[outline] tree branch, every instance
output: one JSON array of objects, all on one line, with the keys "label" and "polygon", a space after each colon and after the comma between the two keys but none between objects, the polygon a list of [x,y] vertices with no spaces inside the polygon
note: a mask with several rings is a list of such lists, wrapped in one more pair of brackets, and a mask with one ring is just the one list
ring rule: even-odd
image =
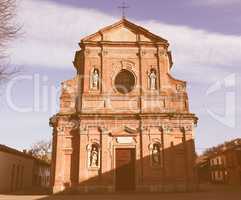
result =
[{"label": "tree branch", "polygon": [[17,37],[18,33],[21,28],[14,22],[16,10],[16,0],[0,0],[0,81],[6,80],[19,71],[15,68],[11,70],[8,64],[6,64],[6,58],[8,57],[7,52],[7,47],[10,41],[11,41]]}]

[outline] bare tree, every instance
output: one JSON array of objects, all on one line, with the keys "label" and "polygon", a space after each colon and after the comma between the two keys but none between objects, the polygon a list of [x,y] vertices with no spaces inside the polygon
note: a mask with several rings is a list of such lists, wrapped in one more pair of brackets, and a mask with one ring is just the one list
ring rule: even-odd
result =
[{"label": "bare tree", "polygon": [[29,153],[33,155],[35,157],[44,161],[49,162],[51,161],[51,155],[52,145],[50,140],[48,141],[42,140],[38,142],[34,144],[33,144],[29,151]]},{"label": "bare tree", "polygon": [[12,41],[15,37],[16,38],[18,31],[19,33],[20,28],[14,21],[16,9],[16,0],[0,0],[0,81],[4,80],[11,76],[13,74],[17,72],[17,70],[15,69],[10,69],[8,65],[5,61],[5,60],[7,56],[7,46],[11,40]]}]

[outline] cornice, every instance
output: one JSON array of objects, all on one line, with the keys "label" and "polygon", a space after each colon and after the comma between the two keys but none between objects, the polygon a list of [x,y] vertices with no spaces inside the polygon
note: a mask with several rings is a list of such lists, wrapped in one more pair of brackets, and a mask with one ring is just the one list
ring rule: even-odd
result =
[{"label": "cornice", "polygon": [[111,46],[111,47],[115,46],[120,47],[120,46],[125,47],[125,46],[130,47],[134,47],[151,46],[155,47],[159,46],[163,47],[168,48],[169,44],[169,43],[162,42],[158,42],[140,41],[135,41],[131,42],[123,41],[81,41],[79,44],[79,46],[83,49],[84,49],[89,46],[90,47],[98,47]]},{"label": "cornice", "polygon": [[139,113],[135,114],[117,113],[103,113],[94,114],[80,113],[77,115],[81,118],[108,118],[117,119],[115,118],[122,119],[136,119],[155,118],[160,118],[179,119],[194,119],[195,121],[198,120],[198,119],[195,114],[191,113]]}]

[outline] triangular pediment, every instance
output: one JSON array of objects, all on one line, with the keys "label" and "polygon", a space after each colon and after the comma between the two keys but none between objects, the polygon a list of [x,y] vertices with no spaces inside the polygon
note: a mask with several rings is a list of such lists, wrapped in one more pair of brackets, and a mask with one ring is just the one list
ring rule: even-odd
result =
[{"label": "triangular pediment", "polygon": [[125,19],[123,19],[112,25],[108,26],[89,36],[85,37],[82,41],[86,41],[95,42],[102,41],[121,42],[135,42],[139,41],[148,42],[162,42],[167,43],[167,40],[164,39],[135,24]]}]

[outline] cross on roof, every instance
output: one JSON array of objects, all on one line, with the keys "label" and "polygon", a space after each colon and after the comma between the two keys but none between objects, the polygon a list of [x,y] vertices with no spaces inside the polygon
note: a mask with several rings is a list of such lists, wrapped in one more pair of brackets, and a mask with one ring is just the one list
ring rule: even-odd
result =
[{"label": "cross on roof", "polygon": [[124,1],[123,0],[122,6],[117,7],[122,10],[122,18],[125,19],[125,15],[126,13],[125,12],[127,8],[128,10],[129,6],[128,7]]}]

